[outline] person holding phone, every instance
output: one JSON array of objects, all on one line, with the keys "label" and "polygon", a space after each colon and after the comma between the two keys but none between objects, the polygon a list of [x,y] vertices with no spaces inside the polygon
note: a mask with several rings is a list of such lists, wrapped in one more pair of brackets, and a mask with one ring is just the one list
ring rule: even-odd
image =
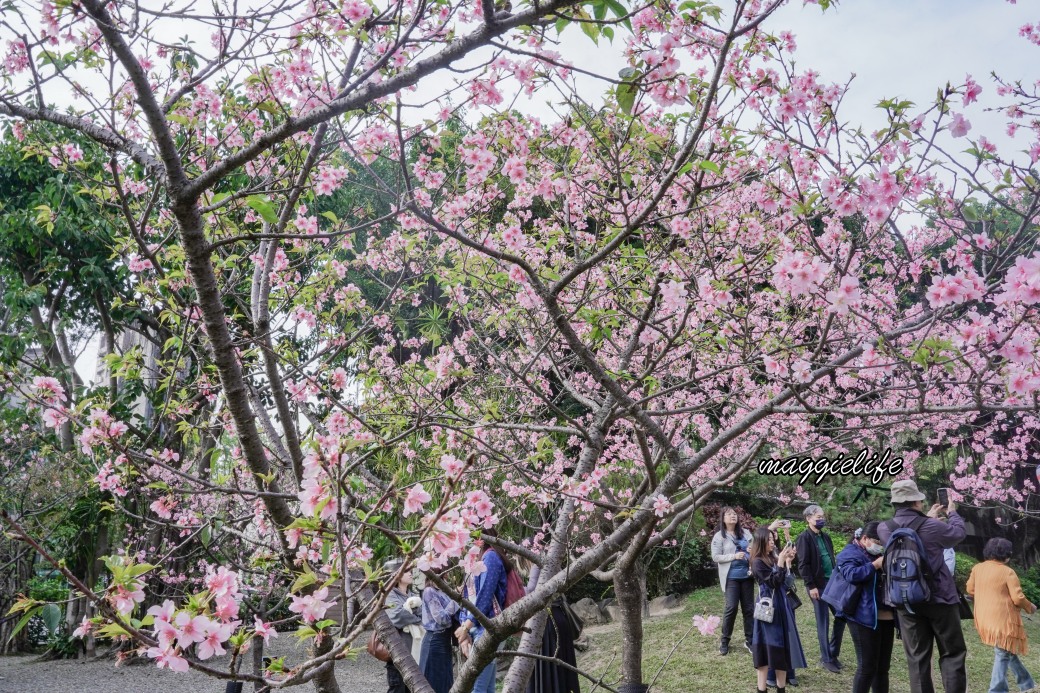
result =
[{"label": "person holding phone", "polygon": [[751,558],[751,570],[760,590],[759,597],[771,599],[774,607],[772,622],[755,619],[752,646],[753,662],[757,672],[757,689],[759,693],[767,693],[769,670],[775,671],[777,691],[782,693],[786,690],[789,674],[800,668],[805,668],[806,662],[796,625],[795,617],[787,595],[788,580],[792,564],[795,560],[795,548],[789,545],[777,554],[773,530],[760,526],[754,533],[750,550]]},{"label": "person holding phone", "polygon": [[[921,540],[934,582],[928,603],[914,605],[913,609],[897,606],[900,633],[908,664],[910,693],[931,693],[934,689],[932,678],[933,651],[937,648],[944,693],[965,693],[967,689],[966,646],[962,630],[959,604],[960,599],[953,576],[943,563],[943,550],[958,545],[966,536],[965,523],[958,513],[956,504],[951,498],[946,507],[936,504],[925,514],[925,497],[913,480],[899,480],[891,485],[891,503],[895,509],[894,517],[878,526],[879,537],[885,544],[897,528],[912,528]],[[938,518],[944,511],[947,517],[945,522]]]}]

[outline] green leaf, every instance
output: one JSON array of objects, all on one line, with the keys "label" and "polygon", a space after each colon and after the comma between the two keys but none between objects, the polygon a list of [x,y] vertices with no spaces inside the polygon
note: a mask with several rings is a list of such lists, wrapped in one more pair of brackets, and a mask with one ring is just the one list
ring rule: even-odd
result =
[{"label": "green leaf", "polygon": [[270,201],[257,195],[253,195],[246,198],[245,200],[248,206],[258,213],[268,224],[275,224],[279,221],[275,208]]},{"label": "green leaf", "polygon": [[295,580],[290,588],[290,592],[296,593],[310,585],[311,585],[317,582],[317,578],[313,572],[306,572],[302,574]]},{"label": "green leaf", "polygon": [[963,216],[966,221],[972,222],[976,222],[980,219],[976,210],[969,206],[963,206],[961,210]]},{"label": "green leaf", "polygon": [[315,629],[309,626],[301,626],[296,633],[296,635],[300,640],[304,640],[311,637],[315,637],[318,633]]},{"label": "green leaf", "polygon": [[127,575],[132,578],[140,576],[152,570],[156,566],[146,563],[131,565],[127,569]]},{"label": "green leaf", "polygon": [[10,643],[13,639],[25,626],[32,617],[42,611],[43,606],[41,605],[26,612],[15,626],[10,635],[7,642]]},{"label": "green leaf", "polygon": [[43,608],[41,616],[48,630],[48,634],[55,634],[61,622],[62,612],[60,608],[56,604],[48,603]]},{"label": "green leaf", "polygon": [[636,85],[632,82],[625,82],[617,87],[617,98],[619,106],[626,115],[631,115],[634,107],[636,96],[638,92]]},{"label": "green leaf", "polygon": [[720,174],[720,167],[716,163],[707,160],[703,160],[697,163],[699,169],[712,172],[716,174]]}]

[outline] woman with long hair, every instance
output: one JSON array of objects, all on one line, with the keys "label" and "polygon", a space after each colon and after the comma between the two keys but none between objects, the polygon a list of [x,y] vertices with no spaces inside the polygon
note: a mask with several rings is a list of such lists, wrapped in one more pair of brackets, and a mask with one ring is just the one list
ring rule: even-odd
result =
[{"label": "woman with long hair", "polygon": [[788,673],[807,666],[796,626],[794,614],[786,596],[791,567],[795,557],[794,545],[788,545],[777,554],[773,531],[764,526],[755,530],[750,548],[751,572],[759,586],[759,599],[767,598],[772,600],[774,611],[772,622],[755,619],[752,643],[752,653],[754,665],[757,671],[757,689],[759,693],[766,693],[769,670],[775,670],[778,693],[785,693]]},{"label": "woman with long hair", "polygon": [[734,508],[726,506],[720,510],[717,530],[711,542],[711,558],[717,563],[721,588],[725,595],[725,606],[722,621],[721,655],[728,655],[738,607],[742,614],[745,647],[750,653],[753,630],[754,582],[751,575],[749,547],[753,537],[749,530],[740,526],[738,511]]},{"label": "woman with long hair", "polygon": [[[487,541],[481,539],[481,559],[484,569],[477,575],[468,575],[463,590],[463,597],[475,605],[482,615],[491,618],[505,605],[508,572],[515,569],[511,559],[503,552],[498,551]],[[464,656],[468,657],[473,644],[485,634],[485,630],[468,610],[463,607],[459,616],[461,625],[454,631]],[[496,661],[492,660],[478,677],[472,690],[473,693],[494,693],[496,677]],[[484,537],[497,538],[497,534],[493,529],[482,531]]]}]

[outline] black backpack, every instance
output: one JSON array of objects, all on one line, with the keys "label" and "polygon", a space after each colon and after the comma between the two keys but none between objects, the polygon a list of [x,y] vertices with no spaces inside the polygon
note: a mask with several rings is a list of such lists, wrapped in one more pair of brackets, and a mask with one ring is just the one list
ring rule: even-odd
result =
[{"label": "black backpack", "polygon": [[905,527],[898,526],[893,519],[886,524],[892,532],[885,546],[883,566],[885,577],[885,601],[889,606],[904,608],[910,613],[914,613],[913,606],[930,602],[934,591],[934,576],[928,561],[924,546],[918,531],[929,518],[919,517]]}]

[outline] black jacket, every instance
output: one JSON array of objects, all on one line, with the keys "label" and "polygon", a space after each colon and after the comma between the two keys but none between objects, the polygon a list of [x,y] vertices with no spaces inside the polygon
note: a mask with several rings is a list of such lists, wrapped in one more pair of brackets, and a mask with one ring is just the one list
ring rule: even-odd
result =
[{"label": "black jacket", "polygon": [[[798,536],[796,541],[797,555],[797,565],[798,573],[803,580],[807,591],[815,588],[822,591],[826,584],[821,557],[815,535],[811,529],[807,529]],[[836,563],[832,540],[827,532],[821,530],[820,535],[830,555],[832,565],[836,570]]]}]

